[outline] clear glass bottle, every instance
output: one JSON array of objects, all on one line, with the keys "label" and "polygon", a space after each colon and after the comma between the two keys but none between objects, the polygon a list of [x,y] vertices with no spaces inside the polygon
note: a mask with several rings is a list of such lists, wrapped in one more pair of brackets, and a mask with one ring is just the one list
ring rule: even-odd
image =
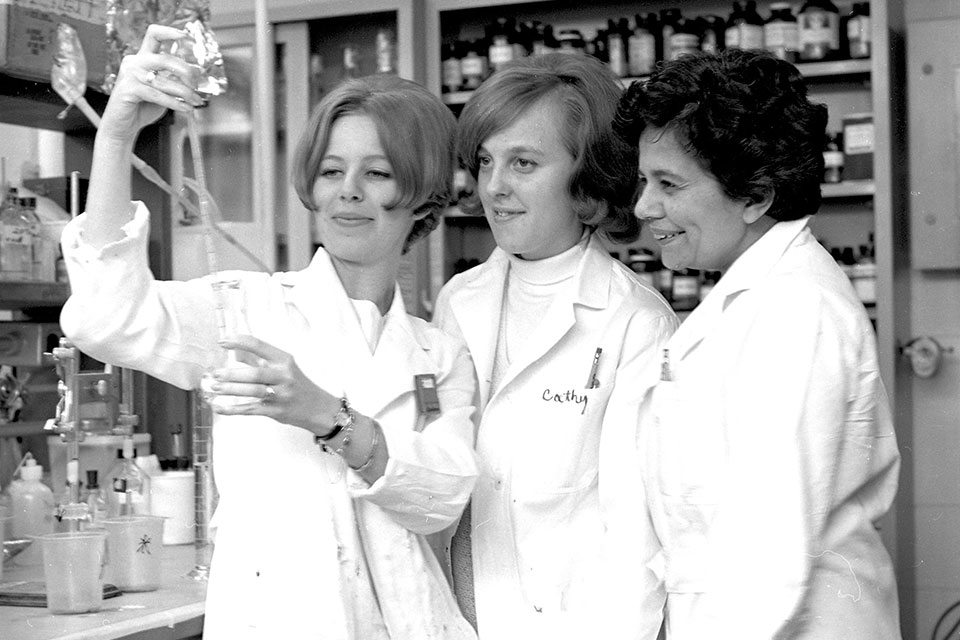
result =
[{"label": "clear glass bottle", "polygon": [[35,215],[31,216],[30,212],[22,206],[16,188],[10,188],[0,208],[0,280],[15,281],[32,281],[34,274],[34,246],[39,233],[39,223]]},{"label": "clear glass bottle", "polygon": [[99,485],[98,471],[96,469],[86,470],[87,482],[82,498],[87,505],[88,509],[88,524],[85,526],[89,529],[95,529],[102,528],[102,522],[107,516],[107,502],[105,493]]},{"label": "clear glass bottle", "polygon": [[131,515],[150,514],[150,478],[135,462],[136,451],[133,447],[133,438],[125,438],[122,449],[118,451],[117,462],[108,474],[111,489],[107,491],[107,517],[113,517]]}]

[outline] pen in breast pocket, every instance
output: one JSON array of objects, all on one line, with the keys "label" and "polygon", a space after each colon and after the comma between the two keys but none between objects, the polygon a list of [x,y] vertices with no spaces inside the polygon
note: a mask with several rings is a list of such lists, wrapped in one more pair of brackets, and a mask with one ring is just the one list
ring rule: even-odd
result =
[{"label": "pen in breast pocket", "polygon": [[602,348],[598,347],[595,352],[591,366],[586,386],[587,389],[592,389],[598,387],[599,383],[596,377],[600,358],[602,353]]}]

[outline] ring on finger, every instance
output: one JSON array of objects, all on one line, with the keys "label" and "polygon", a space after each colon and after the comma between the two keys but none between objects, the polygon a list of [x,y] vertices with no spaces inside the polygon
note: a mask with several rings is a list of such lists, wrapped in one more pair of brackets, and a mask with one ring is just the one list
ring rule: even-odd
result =
[{"label": "ring on finger", "polygon": [[266,404],[274,402],[277,396],[275,389],[271,385],[266,385],[264,391],[264,393],[261,399],[264,404]]},{"label": "ring on finger", "polygon": [[157,70],[149,70],[144,81],[147,84],[153,84],[156,80],[158,76]]}]

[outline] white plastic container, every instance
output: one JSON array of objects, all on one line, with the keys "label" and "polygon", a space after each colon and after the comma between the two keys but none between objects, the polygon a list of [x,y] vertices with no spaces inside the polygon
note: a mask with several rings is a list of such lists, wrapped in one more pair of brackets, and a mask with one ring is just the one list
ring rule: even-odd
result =
[{"label": "white plastic container", "polygon": [[167,471],[151,477],[151,514],[166,518],[163,534],[163,544],[172,545],[192,543],[195,539],[194,470],[184,470],[182,471]]},{"label": "white plastic container", "polygon": [[[11,482],[8,488],[12,516],[11,539],[26,539],[54,533],[54,514],[55,502],[52,490],[42,482],[43,468],[31,457],[25,461],[19,472],[20,478]],[[42,559],[39,542],[26,548],[16,559],[18,565],[39,565]]]}]

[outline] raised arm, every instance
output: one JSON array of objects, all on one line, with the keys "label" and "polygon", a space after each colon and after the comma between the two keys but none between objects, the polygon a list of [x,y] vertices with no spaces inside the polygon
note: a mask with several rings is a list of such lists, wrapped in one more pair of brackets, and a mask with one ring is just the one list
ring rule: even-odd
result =
[{"label": "raised arm", "polygon": [[120,227],[131,219],[131,154],[140,130],[159,119],[168,109],[189,113],[205,101],[192,87],[196,86],[197,70],[176,56],[160,53],[161,43],[184,37],[180,29],[152,24],[147,30],[138,54],[124,57],[113,89],[96,136],[86,208],[89,217],[83,232],[86,242],[98,249],[109,243],[124,238]]}]

